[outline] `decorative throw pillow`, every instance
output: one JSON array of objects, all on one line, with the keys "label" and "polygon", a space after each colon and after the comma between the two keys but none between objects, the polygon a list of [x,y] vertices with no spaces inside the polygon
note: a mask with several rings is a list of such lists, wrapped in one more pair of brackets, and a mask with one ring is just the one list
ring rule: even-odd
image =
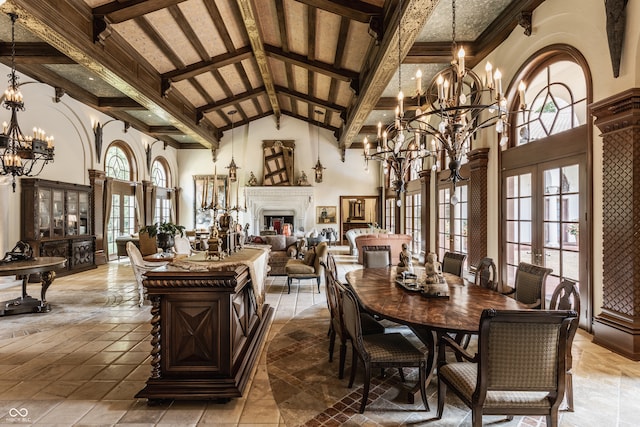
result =
[{"label": "decorative throw pillow", "polygon": [[313,250],[310,250],[305,253],[304,259],[303,261],[305,265],[309,265],[310,266],[314,264],[316,254],[315,253]]}]

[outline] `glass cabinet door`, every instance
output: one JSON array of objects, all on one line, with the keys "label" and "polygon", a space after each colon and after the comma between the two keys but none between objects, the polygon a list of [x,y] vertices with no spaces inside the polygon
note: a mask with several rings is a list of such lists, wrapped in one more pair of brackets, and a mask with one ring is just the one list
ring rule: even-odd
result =
[{"label": "glass cabinet door", "polygon": [[78,231],[80,235],[84,235],[89,232],[88,227],[88,206],[89,208],[88,193],[80,192],[79,195],[79,199],[78,203],[79,209],[79,229]]},{"label": "glass cabinet door", "polygon": [[67,191],[67,212],[66,216],[67,220],[67,235],[78,235],[78,193],[73,191]]},{"label": "glass cabinet door", "polygon": [[53,226],[52,237],[64,237],[64,207],[63,190],[53,190],[52,193],[53,197],[53,201],[52,216]]},{"label": "glass cabinet door", "polygon": [[49,238],[51,235],[51,191],[48,189],[38,189],[38,219],[39,217],[37,228],[38,226],[39,234],[40,238]]}]

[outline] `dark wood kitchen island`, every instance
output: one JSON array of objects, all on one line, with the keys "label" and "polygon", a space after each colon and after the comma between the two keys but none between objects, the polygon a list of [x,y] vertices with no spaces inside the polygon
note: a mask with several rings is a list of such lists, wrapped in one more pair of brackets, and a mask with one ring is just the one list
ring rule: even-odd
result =
[{"label": "dark wood kitchen island", "polygon": [[152,303],[151,375],[146,385],[135,397],[148,399],[150,404],[168,399],[189,400],[199,400],[208,399],[223,402],[242,396],[257,360],[274,311],[268,304],[264,304],[264,290],[263,285],[268,255],[264,250],[246,248],[220,261],[206,261],[202,255],[178,261],[146,273],[146,278],[143,282]]}]

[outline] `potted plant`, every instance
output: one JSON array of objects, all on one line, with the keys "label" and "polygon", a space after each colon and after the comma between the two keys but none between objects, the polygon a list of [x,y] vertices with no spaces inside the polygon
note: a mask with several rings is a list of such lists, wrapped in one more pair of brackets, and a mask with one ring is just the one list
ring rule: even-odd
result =
[{"label": "potted plant", "polygon": [[166,253],[174,244],[174,236],[179,233],[181,237],[184,236],[184,232],[185,226],[177,225],[171,222],[167,222],[157,223],[145,226],[140,229],[140,233],[147,233],[151,237],[156,237],[158,247],[162,248]]}]

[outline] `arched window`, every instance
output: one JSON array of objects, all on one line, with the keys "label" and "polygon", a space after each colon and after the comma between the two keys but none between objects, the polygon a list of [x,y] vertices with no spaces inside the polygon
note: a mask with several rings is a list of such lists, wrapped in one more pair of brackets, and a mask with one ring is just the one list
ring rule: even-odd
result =
[{"label": "arched window", "polygon": [[105,171],[107,176],[110,177],[121,180],[130,181],[136,180],[133,173],[134,169],[132,166],[135,163],[132,161],[133,157],[130,149],[123,143],[116,141],[111,144],[107,150],[105,158]]},{"label": "arched window", "polygon": [[572,129],[585,124],[587,112],[587,92],[585,79],[580,77],[584,74],[581,65],[570,59],[563,59],[556,62],[545,61],[533,71],[528,78],[525,100],[527,106],[525,110],[514,115],[514,124],[515,129],[512,146],[518,146]]},{"label": "arched window", "polygon": [[169,187],[168,180],[168,176],[167,169],[164,163],[161,159],[157,159],[153,161],[151,171],[151,180],[153,184],[159,187]]}]

